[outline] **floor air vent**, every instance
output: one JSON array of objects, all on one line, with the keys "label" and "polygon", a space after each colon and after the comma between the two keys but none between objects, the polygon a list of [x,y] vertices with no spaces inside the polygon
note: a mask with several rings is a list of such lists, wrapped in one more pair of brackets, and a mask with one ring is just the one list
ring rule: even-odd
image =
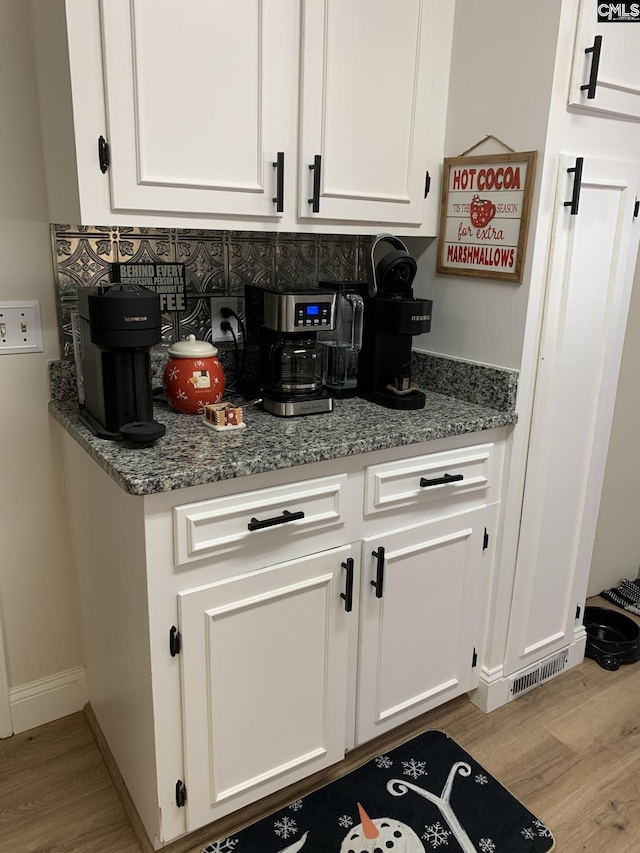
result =
[{"label": "floor air vent", "polygon": [[536,664],[511,676],[509,692],[509,701],[532,690],[565,670],[569,659],[569,650],[565,649],[544,659]]}]

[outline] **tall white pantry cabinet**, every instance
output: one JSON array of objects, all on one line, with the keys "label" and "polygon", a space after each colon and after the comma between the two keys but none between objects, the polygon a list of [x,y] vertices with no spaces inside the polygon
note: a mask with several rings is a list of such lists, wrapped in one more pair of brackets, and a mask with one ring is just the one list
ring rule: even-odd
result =
[{"label": "tall white pantry cabinet", "polygon": [[625,24],[596,24],[596,5],[588,0],[565,0],[562,6],[543,169],[540,211],[533,241],[533,270],[518,399],[519,426],[515,436],[505,521],[505,538],[494,625],[475,702],[488,711],[507,701],[526,682],[518,679],[553,662],[561,669],[581,662],[586,640],[582,620],[629,303],[640,236],[640,28]]}]

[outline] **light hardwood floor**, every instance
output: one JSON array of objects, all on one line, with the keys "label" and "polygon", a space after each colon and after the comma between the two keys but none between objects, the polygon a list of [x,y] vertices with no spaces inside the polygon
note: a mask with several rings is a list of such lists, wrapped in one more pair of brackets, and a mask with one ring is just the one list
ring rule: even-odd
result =
[{"label": "light hardwood floor", "polygon": [[[588,661],[487,716],[463,697],[428,714],[403,729],[402,740],[428,728],[444,729],[554,831],[557,853],[640,853],[640,664],[625,666],[613,674]],[[0,853],[142,853],[82,713],[74,715],[0,742]],[[399,742],[395,733],[351,753],[343,764],[237,815],[219,822],[209,840],[224,836],[387,749]],[[192,847],[179,847],[197,853],[203,845]]]}]

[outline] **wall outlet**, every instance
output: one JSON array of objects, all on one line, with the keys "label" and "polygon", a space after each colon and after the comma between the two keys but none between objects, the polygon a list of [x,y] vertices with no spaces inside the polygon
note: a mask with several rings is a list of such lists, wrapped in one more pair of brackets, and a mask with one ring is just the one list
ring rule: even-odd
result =
[{"label": "wall outlet", "polygon": [[213,342],[218,342],[227,341],[231,343],[234,337],[230,331],[223,331],[220,324],[226,319],[230,324],[234,334],[238,337],[238,324],[235,317],[223,318],[220,313],[220,310],[225,307],[229,308],[237,314],[239,309],[239,301],[237,297],[216,296],[211,298],[212,336]]},{"label": "wall outlet", "polygon": [[20,302],[0,302],[0,354],[31,352],[43,352],[43,347],[40,305],[38,301],[24,301]]}]

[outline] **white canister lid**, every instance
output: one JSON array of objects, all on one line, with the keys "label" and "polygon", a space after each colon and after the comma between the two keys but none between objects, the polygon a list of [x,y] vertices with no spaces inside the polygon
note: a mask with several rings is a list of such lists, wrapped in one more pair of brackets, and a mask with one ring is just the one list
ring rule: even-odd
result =
[{"label": "white canister lid", "polygon": [[218,349],[209,342],[196,339],[195,335],[191,334],[184,340],[172,344],[168,351],[169,357],[180,358],[199,358],[212,357],[218,355]]}]

